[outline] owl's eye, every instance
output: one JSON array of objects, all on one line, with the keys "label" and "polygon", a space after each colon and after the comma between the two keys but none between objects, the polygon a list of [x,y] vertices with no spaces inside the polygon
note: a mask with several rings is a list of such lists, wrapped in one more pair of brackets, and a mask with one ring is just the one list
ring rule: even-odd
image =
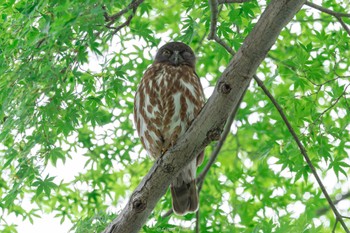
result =
[{"label": "owl's eye", "polygon": [[192,55],[190,52],[186,51],[185,52],[184,51],[182,55],[184,56],[182,57],[191,57]]},{"label": "owl's eye", "polygon": [[171,53],[169,50],[165,49],[162,53],[162,55],[169,56]]}]

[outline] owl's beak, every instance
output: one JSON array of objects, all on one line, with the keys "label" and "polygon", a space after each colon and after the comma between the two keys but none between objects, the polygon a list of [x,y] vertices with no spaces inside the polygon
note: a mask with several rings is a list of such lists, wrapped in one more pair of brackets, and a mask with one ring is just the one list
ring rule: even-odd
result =
[{"label": "owl's beak", "polygon": [[178,65],[183,61],[183,59],[180,54],[179,51],[174,51],[171,57],[170,56],[170,60],[174,63],[173,64],[177,66]]}]

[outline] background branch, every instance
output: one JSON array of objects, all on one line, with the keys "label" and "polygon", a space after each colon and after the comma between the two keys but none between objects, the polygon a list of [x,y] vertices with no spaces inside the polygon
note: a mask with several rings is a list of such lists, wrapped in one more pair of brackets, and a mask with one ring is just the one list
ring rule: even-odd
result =
[{"label": "background branch", "polygon": [[238,105],[234,108],[228,119],[224,130],[214,150],[211,155],[209,160],[202,172],[198,175],[197,179],[198,185],[198,192],[200,192],[201,191],[204,180],[209,170],[215,161],[227,137],[229,133],[237,112],[242,101],[244,96],[245,96],[246,91],[246,89],[244,93],[239,101]]},{"label": "background branch", "polygon": [[350,34],[350,29],[349,28],[342,19],[341,17],[337,16],[335,16],[342,26],[346,31],[348,34],[349,36]]},{"label": "background branch", "polygon": [[329,9],[307,1],[305,4],[306,5],[313,8],[318,10],[324,13],[334,16],[339,22],[349,35],[350,35],[350,30],[349,28],[342,19],[342,17],[349,17],[350,19],[350,14],[346,13],[337,12]]},{"label": "background branch", "polygon": [[314,119],[313,125],[315,125],[323,115],[334,107],[347,92],[347,89],[350,85],[349,83],[344,89],[344,91],[336,98],[334,102],[333,101],[329,107],[328,107],[323,111],[322,111],[316,119],[315,121]]},{"label": "background branch", "polygon": [[232,3],[242,3],[247,2],[252,0],[219,0],[218,2],[219,4]]},{"label": "background branch", "polygon": [[200,225],[199,218],[200,220],[199,213],[200,215],[200,210],[198,209],[196,213],[196,224],[195,231],[196,233],[200,233]]},{"label": "background branch", "polygon": [[328,202],[329,205],[334,213],[336,217],[336,221],[339,221],[345,231],[348,233],[350,232],[345,223],[342,216],[338,211],[330,197],[321,180],[317,173],[317,172],[310,159],[305,148],[302,144],[283,111],[281,107],[259,78],[255,75],[253,77],[258,84],[274,105],[277,110],[285,123],[288,129],[299,148],[299,149],[308,165],[316,179],[317,182],[321,189],[323,194]]},{"label": "background branch", "polygon": [[347,13],[337,12],[321,6],[308,1],[304,4],[320,11],[328,14],[333,16],[340,17],[350,17],[350,14]]},{"label": "background branch", "polygon": [[[336,205],[343,200],[350,198],[350,192],[347,193],[343,195],[338,199],[333,201],[334,205]],[[330,207],[328,206],[323,208],[322,208],[318,210],[316,214],[318,215],[316,216],[320,216],[325,214],[329,211]]]},{"label": "background branch", "polygon": [[[108,22],[106,25],[106,27],[110,29],[114,29],[113,34],[115,34],[121,29],[124,27],[129,25],[131,21],[135,14],[138,7],[144,0],[132,0],[132,1],[128,6],[117,13],[112,15],[108,15],[107,11],[105,6],[102,6],[102,7],[104,11],[104,17],[106,22]],[[125,22],[122,23],[122,24],[117,27],[112,27],[113,24],[122,16],[130,10],[132,10],[132,14],[128,16],[128,17]]]}]

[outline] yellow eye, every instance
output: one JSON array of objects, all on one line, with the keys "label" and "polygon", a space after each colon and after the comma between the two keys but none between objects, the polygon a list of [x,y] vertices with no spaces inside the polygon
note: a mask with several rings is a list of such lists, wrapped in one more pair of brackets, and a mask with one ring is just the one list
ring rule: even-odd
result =
[{"label": "yellow eye", "polygon": [[172,53],[168,50],[165,50],[161,53],[164,55],[168,56]]}]

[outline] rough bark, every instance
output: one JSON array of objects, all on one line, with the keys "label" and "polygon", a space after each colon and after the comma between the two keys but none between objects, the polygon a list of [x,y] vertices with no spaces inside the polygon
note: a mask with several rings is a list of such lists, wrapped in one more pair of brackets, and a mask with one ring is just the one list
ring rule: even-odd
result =
[{"label": "rough bark", "polygon": [[103,232],[106,233],[125,233],[138,232],[146,221],[159,200],[165,193],[169,185],[180,169],[190,162],[208,143],[218,138],[230,113],[238,105],[239,101],[249,84],[258,67],[276,40],[283,27],[290,21],[307,0],[272,0],[262,15],[254,28],[234,57],[232,59],[220,78],[212,95],[203,109],[184,136],[179,138],[178,142],[156,161],[151,169],[134,191],[125,207],[119,215]]}]

